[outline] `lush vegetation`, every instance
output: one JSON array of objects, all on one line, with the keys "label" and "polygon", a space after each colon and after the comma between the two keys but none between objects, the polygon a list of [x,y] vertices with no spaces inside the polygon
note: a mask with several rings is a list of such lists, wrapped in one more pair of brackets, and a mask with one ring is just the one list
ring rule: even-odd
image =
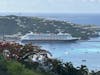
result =
[{"label": "lush vegetation", "polygon": [[25,34],[29,32],[30,31],[38,33],[60,33],[58,32],[69,33],[73,35],[71,36],[82,37],[83,39],[95,36],[97,36],[97,34],[95,34],[95,30],[87,29],[85,25],[85,28],[81,25],[71,23],[63,21],[49,20],[44,19],[42,18],[32,17],[16,16],[11,15],[9,16],[1,16],[0,19],[0,35],[7,34],[15,34],[19,32],[22,32],[20,33]]},{"label": "lush vegetation", "polygon": [[31,69],[25,68],[25,66],[24,65],[16,61],[8,61],[3,59],[1,60],[0,58],[0,75],[39,75],[43,75],[43,73],[41,74],[41,73],[34,70],[29,70]]},{"label": "lush vegetation", "polygon": [[[64,63],[59,60],[50,58],[48,55],[48,54],[52,56],[48,51],[40,49],[38,46],[32,46],[31,44],[23,45],[25,46],[16,43],[12,43],[2,42],[0,44],[0,75],[100,75],[100,72],[96,72],[92,71],[90,74],[88,68],[86,66],[82,65],[79,67],[74,67],[71,62],[68,62]],[[34,58],[37,60],[32,60],[32,58]],[[41,59],[39,58],[44,57]]]}]

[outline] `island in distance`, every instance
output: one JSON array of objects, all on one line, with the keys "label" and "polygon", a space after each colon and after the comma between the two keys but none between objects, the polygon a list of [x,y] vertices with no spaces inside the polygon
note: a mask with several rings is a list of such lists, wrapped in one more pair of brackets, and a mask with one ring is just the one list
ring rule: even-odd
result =
[{"label": "island in distance", "polygon": [[31,31],[34,33],[52,33],[56,34],[60,32],[64,33],[68,33],[72,35],[74,37],[80,37],[82,39],[88,39],[92,37],[96,37],[100,35],[99,34],[100,28],[94,25],[83,25],[75,24],[68,22],[64,21],[50,20],[43,18],[34,17],[20,16],[11,15],[7,16],[0,16],[0,37],[2,38],[3,35],[7,36],[8,35],[14,35],[20,33],[22,34],[20,35],[25,35],[25,34],[30,32]]}]

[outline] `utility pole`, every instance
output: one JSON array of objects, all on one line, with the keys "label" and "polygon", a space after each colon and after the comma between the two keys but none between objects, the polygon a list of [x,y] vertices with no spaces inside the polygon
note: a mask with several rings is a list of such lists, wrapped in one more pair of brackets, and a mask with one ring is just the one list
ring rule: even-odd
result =
[{"label": "utility pole", "polygon": [[5,41],[5,35],[3,31],[3,39],[1,40]]}]

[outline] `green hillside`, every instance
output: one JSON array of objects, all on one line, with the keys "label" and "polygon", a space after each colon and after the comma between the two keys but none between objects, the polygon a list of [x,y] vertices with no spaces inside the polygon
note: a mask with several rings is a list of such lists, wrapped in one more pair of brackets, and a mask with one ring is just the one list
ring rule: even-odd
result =
[{"label": "green hillside", "polygon": [[93,36],[96,36],[95,31],[88,29],[85,28],[81,25],[79,25],[63,21],[49,20],[48,20],[41,18],[33,17],[17,16],[12,15],[8,16],[1,16],[0,19],[0,35],[7,34],[14,34],[20,32],[23,34],[28,33],[30,31],[38,33],[58,33],[60,32],[73,34],[71,35],[73,36],[79,37],[86,38]]}]

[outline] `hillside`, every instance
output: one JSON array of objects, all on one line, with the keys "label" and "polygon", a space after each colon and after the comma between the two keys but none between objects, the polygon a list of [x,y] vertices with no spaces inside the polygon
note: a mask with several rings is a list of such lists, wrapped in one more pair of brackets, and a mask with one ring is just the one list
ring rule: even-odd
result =
[{"label": "hillside", "polygon": [[47,20],[42,18],[33,17],[17,16],[12,15],[8,16],[0,16],[0,35],[7,34],[14,34],[20,32],[23,34],[28,33],[30,31],[38,33],[58,33],[60,32],[73,34],[71,35],[73,36],[85,38],[91,37],[92,36],[96,36],[95,31],[92,31],[94,30],[84,28],[84,26],[79,25],[68,22],[62,21],[51,20]]}]

